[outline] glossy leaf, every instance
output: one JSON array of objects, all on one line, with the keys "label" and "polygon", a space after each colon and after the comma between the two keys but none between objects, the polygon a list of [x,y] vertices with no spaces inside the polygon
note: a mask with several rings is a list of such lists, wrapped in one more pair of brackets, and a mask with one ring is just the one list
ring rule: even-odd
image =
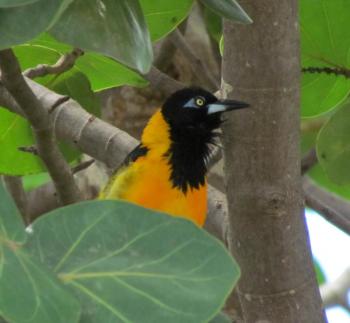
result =
[{"label": "glossy leaf", "polygon": [[194,0],[163,1],[165,0],[141,0],[139,1],[143,11],[152,41],[156,41],[165,36],[175,29],[188,15],[192,7],[193,1]]},{"label": "glossy leaf", "polygon": [[51,322],[53,323],[78,322],[80,311],[78,302],[65,290],[57,280],[49,275],[46,271],[31,260],[26,253],[22,251],[23,244],[27,237],[22,220],[15,205],[0,178],[0,296],[0,313],[8,322],[17,323],[44,323]]},{"label": "glossy leaf", "polygon": [[35,2],[40,1],[38,0],[0,0],[0,8],[7,8],[21,6],[34,3]]},{"label": "glossy leaf", "polygon": [[[139,86],[143,86],[147,85],[147,81],[138,74],[112,59],[97,53],[87,52],[75,62],[75,68],[87,76],[91,84],[93,91],[97,91],[113,87],[124,85]],[[44,34],[30,42],[30,48],[24,47],[20,53],[16,53],[20,61],[23,68],[27,68],[35,66],[40,63],[52,64],[56,62],[59,56],[72,50],[71,46],[57,41],[52,37],[46,34]],[[55,56],[51,55],[55,52]]]},{"label": "glossy leaf", "polygon": [[64,12],[61,17],[52,28],[49,32],[57,39],[83,49],[101,53],[114,58],[123,63],[138,70],[143,73],[147,73],[151,67],[152,55],[152,49],[148,30],[142,12],[141,8],[137,0],[120,0],[116,1],[112,0],[97,1],[93,0],[75,0]]},{"label": "glossy leaf", "polygon": [[319,134],[317,142],[317,153],[319,161],[321,165],[331,180],[339,184],[350,184],[349,159],[350,161],[350,101],[341,106],[322,128]]},{"label": "glossy leaf", "polygon": [[[350,67],[350,57],[348,54],[350,50],[350,29],[348,28],[350,19],[350,2],[346,0],[335,0],[309,1],[303,0],[300,7],[301,29],[302,65],[304,68],[309,67]],[[326,112],[340,104],[347,96],[350,92],[350,80],[343,77],[324,74],[319,74],[303,73],[302,80],[302,115],[308,117],[317,115]]]},{"label": "glossy leaf", "polygon": [[35,37],[47,29],[52,22],[56,19],[61,7],[66,0],[40,0],[33,3],[22,6],[6,8],[0,8],[0,49],[11,47],[11,46],[23,43]]},{"label": "glossy leaf", "polygon": [[200,0],[201,2],[219,15],[227,19],[235,21],[241,23],[245,24],[249,24],[253,22],[252,20],[236,0]]},{"label": "glossy leaf", "polygon": [[156,212],[127,203],[112,201],[94,201],[77,204],[56,210],[38,219],[33,225],[33,231],[26,249],[43,263],[50,267],[80,300],[83,307],[83,322],[89,322],[191,322],[203,322],[208,320],[218,312],[239,277],[239,268],[221,243],[189,221]]}]

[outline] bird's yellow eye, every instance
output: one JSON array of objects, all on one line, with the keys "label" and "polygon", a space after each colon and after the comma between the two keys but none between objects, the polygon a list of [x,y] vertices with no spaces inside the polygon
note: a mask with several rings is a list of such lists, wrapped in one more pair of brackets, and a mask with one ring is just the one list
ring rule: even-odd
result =
[{"label": "bird's yellow eye", "polygon": [[204,106],[205,102],[205,100],[201,97],[197,97],[195,100],[195,104],[200,107],[203,106]]}]

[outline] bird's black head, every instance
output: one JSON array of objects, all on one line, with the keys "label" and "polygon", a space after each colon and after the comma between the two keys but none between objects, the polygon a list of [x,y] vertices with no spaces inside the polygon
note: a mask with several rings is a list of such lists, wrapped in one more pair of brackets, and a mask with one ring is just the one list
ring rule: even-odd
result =
[{"label": "bird's black head", "polygon": [[181,128],[197,129],[199,131],[210,131],[219,127],[221,123],[221,119],[220,117],[223,112],[248,107],[249,105],[243,102],[228,100],[219,100],[211,93],[203,89],[194,87],[180,90],[171,95],[166,101],[163,106],[162,111],[164,117],[171,126]]},{"label": "bird's black head", "polygon": [[215,139],[218,134],[214,131],[221,125],[221,113],[228,111],[248,107],[249,105],[242,102],[230,100],[219,100],[209,92],[200,88],[186,88],[176,92],[167,99],[161,110],[164,118],[169,125],[170,131],[171,146],[165,156],[169,157],[169,163],[171,167],[171,180],[174,186],[179,188],[186,193],[188,189],[198,188],[205,183],[206,165],[210,150],[210,144],[215,144]]}]

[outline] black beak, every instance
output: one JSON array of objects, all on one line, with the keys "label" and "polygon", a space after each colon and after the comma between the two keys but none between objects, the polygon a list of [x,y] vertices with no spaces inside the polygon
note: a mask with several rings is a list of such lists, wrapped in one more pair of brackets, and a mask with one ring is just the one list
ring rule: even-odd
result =
[{"label": "black beak", "polygon": [[210,104],[207,105],[207,114],[222,113],[224,112],[233,110],[246,108],[250,106],[250,105],[244,102],[237,101],[233,100],[221,100],[214,103]]}]

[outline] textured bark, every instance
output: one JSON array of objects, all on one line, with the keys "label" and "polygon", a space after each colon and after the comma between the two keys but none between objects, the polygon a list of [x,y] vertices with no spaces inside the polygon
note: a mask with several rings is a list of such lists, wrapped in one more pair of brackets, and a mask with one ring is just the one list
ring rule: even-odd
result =
[{"label": "textured bark", "polygon": [[298,17],[297,0],[243,0],[239,2],[255,21],[252,25],[224,24],[223,89],[230,96],[250,103],[252,108],[232,114],[224,127],[225,165],[227,180],[231,237],[230,245],[233,253],[240,265],[242,273],[238,288],[245,322],[304,323],[321,322],[325,320],[312,262],[310,246],[304,218],[301,185],[299,141],[299,78],[300,74]]}]

